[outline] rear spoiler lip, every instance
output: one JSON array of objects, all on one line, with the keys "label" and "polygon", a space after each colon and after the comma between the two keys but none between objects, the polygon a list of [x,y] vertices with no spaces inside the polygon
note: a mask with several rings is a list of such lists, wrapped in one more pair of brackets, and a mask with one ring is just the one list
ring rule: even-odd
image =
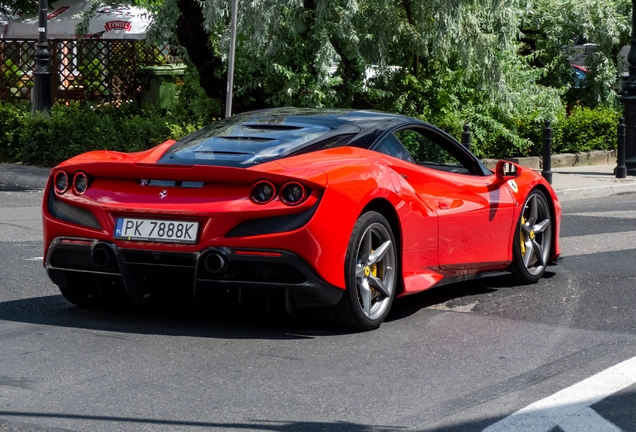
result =
[{"label": "rear spoiler lip", "polygon": [[[103,178],[136,179],[205,182],[236,184],[251,184],[260,179],[266,179],[279,184],[292,180],[301,180],[308,186],[314,188],[325,188],[327,184],[327,177],[324,171],[311,168],[287,168],[275,162],[248,168],[224,167],[204,165],[176,165],[158,164],[143,162],[123,162],[117,161],[77,162],[70,161],[53,169],[52,172],[62,169],[72,175],[78,171],[84,171],[88,176]],[[263,167],[268,169],[257,169]]]}]

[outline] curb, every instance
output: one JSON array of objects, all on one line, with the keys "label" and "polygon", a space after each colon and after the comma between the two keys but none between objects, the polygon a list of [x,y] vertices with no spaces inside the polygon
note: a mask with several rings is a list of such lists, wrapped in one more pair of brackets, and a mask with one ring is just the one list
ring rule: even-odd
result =
[{"label": "curb", "polygon": [[50,169],[30,166],[0,163],[0,183],[5,183],[9,184],[35,188],[44,188],[48,180]]},{"label": "curb", "polygon": [[[616,163],[616,150],[596,150],[588,152],[572,154],[568,153],[558,154],[551,155],[551,168],[603,165]],[[528,168],[539,170],[543,168],[543,158],[538,156],[509,158],[507,160]],[[482,162],[490,169],[494,169],[498,160],[496,159],[483,159]]]},{"label": "curb", "polygon": [[609,197],[616,194],[625,193],[636,192],[636,183],[631,184],[621,184],[601,186],[596,186],[580,188],[574,188],[555,190],[556,193],[560,202],[579,200],[585,199]]}]

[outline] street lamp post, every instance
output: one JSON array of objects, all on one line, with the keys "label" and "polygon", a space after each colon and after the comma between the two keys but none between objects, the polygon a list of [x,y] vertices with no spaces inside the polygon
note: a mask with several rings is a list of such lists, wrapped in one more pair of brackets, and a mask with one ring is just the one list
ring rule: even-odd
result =
[{"label": "street lamp post", "polygon": [[34,85],[32,92],[32,112],[47,112],[50,108],[52,104],[51,85],[50,54],[47,38],[47,0],[39,0],[38,42],[36,46],[35,56]]},{"label": "street lamp post", "polygon": [[625,164],[628,175],[636,175],[636,0],[632,0],[632,31],[630,41],[630,49],[627,57],[629,74],[624,83],[622,98],[624,115],[626,127]]},{"label": "street lamp post", "polygon": [[235,49],[236,41],[237,14],[238,4],[238,0],[232,0],[231,11],[230,43],[229,52],[228,64],[227,87],[226,99],[225,118],[230,117],[232,114],[233,82],[234,74]]}]

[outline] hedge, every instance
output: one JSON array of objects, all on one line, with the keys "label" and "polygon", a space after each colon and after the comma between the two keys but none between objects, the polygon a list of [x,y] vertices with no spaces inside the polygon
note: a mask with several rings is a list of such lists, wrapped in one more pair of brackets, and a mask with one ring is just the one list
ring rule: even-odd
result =
[{"label": "hedge", "polygon": [[[117,107],[109,106],[93,107],[76,104],[68,105],[54,105],[49,116],[41,114],[31,115],[29,105],[0,103],[0,162],[20,162],[25,164],[50,167],[77,154],[96,149],[104,149],[130,152],[150,148],[170,138],[177,139],[199,128],[203,123],[199,120],[180,119],[166,110],[139,109],[135,104],[127,104]],[[616,129],[620,113],[617,109],[603,108],[594,109],[575,107],[569,115],[559,118],[553,125],[553,153],[573,153],[616,148]],[[541,155],[542,124],[524,124],[520,122],[514,122],[518,136],[528,140],[529,146],[503,150],[496,147],[478,143],[479,148],[473,147],[473,151],[481,157],[499,158],[509,156]],[[451,125],[449,132],[459,135],[462,125]]]},{"label": "hedge", "polygon": [[197,125],[179,123],[166,113],[159,110],[142,110],[132,103],[118,107],[90,107],[77,104],[65,105],[55,105],[51,110],[49,115],[39,114],[31,115],[27,104],[15,104],[0,103],[0,162],[19,162],[30,165],[47,166],[54,166],[64,160],[83,152],[100,149],[130,152],[148,149],[170,138],[180,138],[188,132],[195,130]]}]

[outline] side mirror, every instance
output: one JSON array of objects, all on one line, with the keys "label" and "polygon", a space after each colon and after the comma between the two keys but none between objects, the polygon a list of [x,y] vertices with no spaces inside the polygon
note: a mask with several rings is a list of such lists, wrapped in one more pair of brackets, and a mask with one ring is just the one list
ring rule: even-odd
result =
[{"label": "side mirror", "polygon": [[513,162],[501,160],[497,162],[495,172],[497,179],[505,181],[513,179],[519,176],[521,171],[521,167]]}]

